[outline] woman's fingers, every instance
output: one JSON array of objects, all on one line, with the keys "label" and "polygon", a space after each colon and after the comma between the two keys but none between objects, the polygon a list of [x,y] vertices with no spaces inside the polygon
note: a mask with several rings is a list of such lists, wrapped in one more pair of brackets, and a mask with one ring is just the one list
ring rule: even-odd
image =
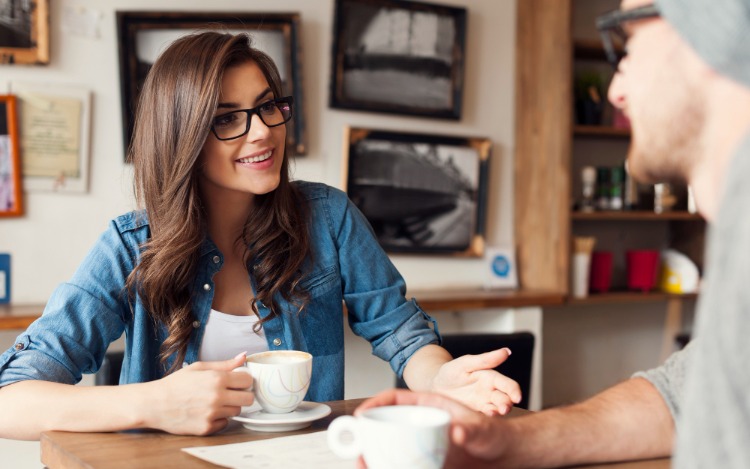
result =
[{"label": "woman's fingers", "polygon": [[465,355],[454,360],[458,363],[460,363],[464,371],[469,373],[482,370],[489,370],[495,368],[507,360],[511,354],[511,350],[508,347],[476,355]]},{"label": "woman's fingers", "polygon": [[187,369],[201,371],[205,370],[226,371],[230,371],[245,364],[246,352],[242,352],[231,359],[220,361],[198,361],[184,368]]},{"label": "woman's fingers", "polygon": [[518,404],[522,398],[522,393],[519,385],[516,381],[501,374],[497,373],[493,379],[493,383],[494,388],[504,393],[514,404]]}]

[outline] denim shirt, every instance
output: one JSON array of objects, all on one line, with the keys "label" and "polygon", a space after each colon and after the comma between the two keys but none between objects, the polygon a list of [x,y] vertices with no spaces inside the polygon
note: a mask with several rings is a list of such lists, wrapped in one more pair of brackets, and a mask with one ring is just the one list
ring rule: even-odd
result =
[{"label": "denim shirt", "polygon": [[[304,279],[304,286],[311,294],[310,302],[300,313],[280,296],[276,297],[282,313],[263,325],[270,350],[291,349],[306,351],[314,355],[312,381],[306,400],[319,401],[344,399],[344,302],[351,330],[371,343],[373,354],[388,362],[399,377],[413,353],[425,345],[439,342],[437,324],[413,301],[405,300],[405,282],[378,243],[368,222],[343,192],[324,184],[295,182],[308,201],[310,208],[311,273]],[[167,335],[165,326],[155,324],[137,296],[131,310],[124,283],[139,260],[139,246],[149,238],[149,226],[144,212],[131,212],[113,220],[70,280],[57,288],[49,299],[43,314],[18,337],[15,344],[0,356],[0,386],[23,380],[35,379],[74,384],[85,374],[97,372],[110,343],[125,334],[125,355],[120,380],[121,384],[151,381],[164,376],[164,368],[158,361],[159,348]],[[198,271],[192,288],[194,320],[185,362],[196,362],[213,298],[214,286],[213,277],[222,267],[223,255],[208,238],[202,243]],[[267,318],[271,311],[258,303],[260,315]]]}]

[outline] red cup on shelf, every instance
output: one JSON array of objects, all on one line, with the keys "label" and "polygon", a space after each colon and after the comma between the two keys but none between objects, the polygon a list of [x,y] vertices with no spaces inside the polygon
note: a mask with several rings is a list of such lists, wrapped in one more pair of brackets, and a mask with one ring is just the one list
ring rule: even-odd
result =
[{"label": "red cup on shelf", "polygon": [[589,289],[591,292],[602,293],[610,291],[613,265],[613,254],[609,251],[594,251],[592,254],[591,263],[591,267],[589,279]]},{"label": "red cup on shelf", "polygon": [[656,286],[660,257],[660,253],[656,250],[630,250],[626,252],[626,261],[628,284],[628,289],[646,292],[651,290]]}]

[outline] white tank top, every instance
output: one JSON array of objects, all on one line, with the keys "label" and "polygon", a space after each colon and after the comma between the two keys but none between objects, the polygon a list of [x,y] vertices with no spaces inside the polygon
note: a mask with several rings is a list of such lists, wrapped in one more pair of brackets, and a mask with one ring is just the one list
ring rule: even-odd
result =
[{"label": "white tank top", "polygon": [[199,353],[199,361],[214,361],[229,360],[245,350],[248,355],[269,350],[265,335],[262,328],[258,333],[254,332],[253,328],[258,321],[257,315],[253,314],[249,316],[239,316],[227,314],[211,309],[204,333]]}]

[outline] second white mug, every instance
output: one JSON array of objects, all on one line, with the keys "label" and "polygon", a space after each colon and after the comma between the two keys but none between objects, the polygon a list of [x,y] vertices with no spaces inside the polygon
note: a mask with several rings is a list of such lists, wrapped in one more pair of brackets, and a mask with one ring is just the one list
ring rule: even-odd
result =
[{"label": "second white mug", "polygon": [[369,409],[359,417],[345,416],[336,418],[329,427],[327,437],[329,446],[334,453],[340,457],[348,459],[362,455],[369,469],[438,469],[442,468],[449,445],[449,431],[450,415],[445,410],[429,407],[397,405]]}]

